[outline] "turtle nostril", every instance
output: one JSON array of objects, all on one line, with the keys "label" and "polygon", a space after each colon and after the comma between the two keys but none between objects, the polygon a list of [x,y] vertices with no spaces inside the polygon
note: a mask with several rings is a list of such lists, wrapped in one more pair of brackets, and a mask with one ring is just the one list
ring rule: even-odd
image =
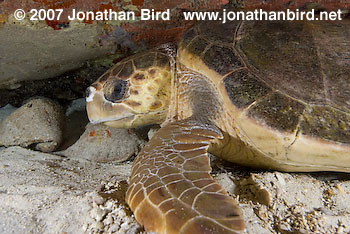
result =
[{"label": "turtle nostril", "polygon": [[96,89],[93,87],[91,86],[87,88],[85,92],[85,96],[86,102],[90,102],[94,100],[93,99]]},{"label": "turtle nostril", "polygon": [[88,87],[85,91],[85,98],[88,98],[90,96],[91,92],[90,87]]}]

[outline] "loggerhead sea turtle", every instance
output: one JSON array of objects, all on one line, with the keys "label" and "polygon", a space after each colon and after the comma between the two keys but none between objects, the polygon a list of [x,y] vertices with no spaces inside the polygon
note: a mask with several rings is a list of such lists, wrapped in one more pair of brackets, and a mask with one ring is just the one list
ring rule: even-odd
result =
[{"label": "loggerhead sea turtle", "polygon": [[147,231],[159,233],[240,233],[244,228],[244,222],[238,205],[210,175],[211,170],[207,151],[228,161],[256,168],[266,168],[284,171],[331,171],[350,172],[350,20],[333,22],[235,21],[224,24],[215,21],[198,23],[184,34],[177,48],[167,45],[128,58],[115,65],[87,89],[87,113],[92,124],[102,122],[112,127],[129,128],[156,123],[163,124],[161,128],[138,155],[133,165],[126,199],[137,220]]}]

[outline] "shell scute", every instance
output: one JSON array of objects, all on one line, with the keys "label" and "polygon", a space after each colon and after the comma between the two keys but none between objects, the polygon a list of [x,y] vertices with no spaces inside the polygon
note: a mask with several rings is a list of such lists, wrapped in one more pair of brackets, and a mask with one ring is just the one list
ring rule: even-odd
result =
[{"label": "shell scute", "polygon": [[183,37],[182,38],[182,42],[184,46],[187,46],[193,39],[193,38],[197,36],[197,34],[195,28],[193,28],[184,33]]},{"label": "shell scute", "polygon": [[209,42],[200,37],[196,37],[198,38],[193,39],[192,43],[189,44],[187,49],[188,49],[189,52],[197,56],[202,56],[200,55],[204,52],[205,48],[209,46],[210,44]]},{"label": "shell scute", "polygon": [[220,75],[224,75],[233,70],[244,66],[238,54],[234,52],[235,51],[231,48],[224,46],[214,45],[207,49],[207,50],[203,56],[203,62],[211,69],[215,71]]},{"label": "shell scute", "polygon": [[304,112],[303,119],[300,125],[302,134],[313,137],[326,139],[326,140],[348,144],[350,144],[350,115],[336,109],[328,107],[322,106],[315,106]]},{"label": "shell scute", "polygon": [[284,95],[280,93],[276,92],[271,95],[263,99],[258,103],[249,109],[249,116],[262,121],[269,126],[282,132],[288,132],[290,133],[295,131],[299,122],[299,118],[303,111],[305,107],[303,104]]},{"label": "shell scute", "polygon": [[282,22],[260,21],[245,21],[237,37],[238,38],[236,47],[240,52],[252,69],[256,70],[260,77],[265,80],[268,85],[295,98],[300,99],[306,102],[320,103],[324,103],[325,97],[322,70],[319,61],[318,50],[314,41],[311,29],[305,22]]},{"label": "shell scute", "polygon": [[219,21],[211,21],[209,25],[207,22],[206,22],[199,25],[199,30],[201,35],[205,36],[206,39],[212,42],[215,42],[219,41],[220,43],[227,44],[232,44],[234,40],[234,34],[240,23],[239,21],[233,21],[229,23],[223,23]]},{"label": "shell scute", "polygon": [[259,80],[247,69],[241,69],[241,70],[234,72],[227,76],[225,78],[223,82],[228,96],[233,104],[239,108],[244,108],[248,106],[257,100],[265,96],[270,92],[271,92],[271,88],[265,83]]}]

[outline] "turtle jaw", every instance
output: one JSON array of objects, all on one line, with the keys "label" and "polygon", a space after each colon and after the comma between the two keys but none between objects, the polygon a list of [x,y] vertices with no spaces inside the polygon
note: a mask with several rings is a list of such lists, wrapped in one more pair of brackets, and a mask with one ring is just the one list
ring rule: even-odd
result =
[{"label": "turtle jaw", "polygon": [[90,122],[94,124],[103,123],[106,125],[121,128],[126,128],[131,127],[135,117],[136,113],[129,107],[123,103],[114,103],[107,100],[105,98],[102,91],[98,90],[91,86],[88,89],[89,96],[87,94],[86,101],[86,108],[88,116]]}]

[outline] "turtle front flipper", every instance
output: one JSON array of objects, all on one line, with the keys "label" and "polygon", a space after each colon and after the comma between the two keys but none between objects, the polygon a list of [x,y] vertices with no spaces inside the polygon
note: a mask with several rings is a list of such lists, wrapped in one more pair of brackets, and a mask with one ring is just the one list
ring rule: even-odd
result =
[{"label": "turtle front flipper", "polygon": [[216,128],[210,125],[202,124],[192,120],[184,120],[168,124],[160,129],[140,153],[134,163],[131,174],[129,187],[126,196],[126,200],[134,213],[137,220],[147,231],[159,233],[241,233],[244,228],[244,224],[240,209],[237,204],[217,182],[210,175],[211,168],[207,152],[210,143],[217,138],[222,138],[221,132]]}]

